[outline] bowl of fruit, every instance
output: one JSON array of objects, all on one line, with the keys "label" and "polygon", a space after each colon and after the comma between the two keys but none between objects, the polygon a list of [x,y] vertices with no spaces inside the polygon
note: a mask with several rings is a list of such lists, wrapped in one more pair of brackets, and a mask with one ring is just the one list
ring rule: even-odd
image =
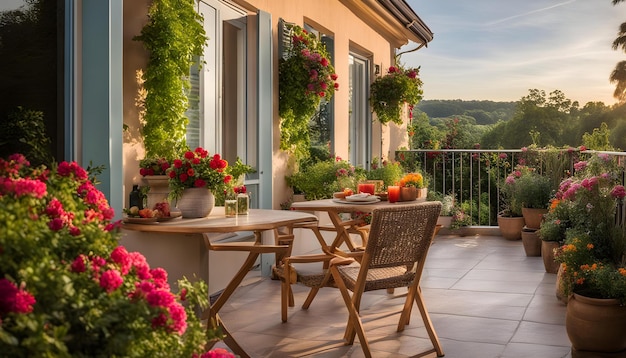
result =
[{"label": "bowl of fruit", "polygon": [[160,221],[167,221],[181,216],[183,214],[176,208],[171,209],[169,202],[157,202],[152,209],[148,208],[139,209],[136,205],[128,209],[123,209],[126,216],[123,220],[124,222],[133,223],[152,223]]}]

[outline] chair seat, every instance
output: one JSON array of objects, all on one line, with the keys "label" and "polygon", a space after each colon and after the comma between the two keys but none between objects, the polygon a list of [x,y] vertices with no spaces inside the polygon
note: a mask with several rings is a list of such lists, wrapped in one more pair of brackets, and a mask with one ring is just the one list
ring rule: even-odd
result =
[{"label": "chair seat", "polygon": [[[308,287],[318,287],[322,284],[323,280],[326,275],[328,271],[327,269],[311,270],[301,269],[300,267],[296,268],[292,267],[292,277],[291,282],[292,284],[297,282],[302,284]],[[272,268],[273,274],[276,278],[280,278],[284,277],[284,266],[275,266]],[[331,276],[329,281],[328,286],[334,287],[332,284],[332,278]],[[295,281],[294,278],[294,272],[295,274]]]},{"label": "chair seat", "polygon": [[[369,269],[367,273],[367,277],[364,291],[369,291],[403,287],[407,287],[411,285],[415,277],[415,272],[407,270],[405,266],[395,266],[392,267]],[[353,290],[356,284],[361,266],[357,263],[345,266],[339,266],[338,270],[344,280],[348,289]]]}]

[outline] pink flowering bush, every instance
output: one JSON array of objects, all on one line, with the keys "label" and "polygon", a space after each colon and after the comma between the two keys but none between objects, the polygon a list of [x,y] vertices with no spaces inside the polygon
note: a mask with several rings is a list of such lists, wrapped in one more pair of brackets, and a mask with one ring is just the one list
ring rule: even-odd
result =
[{"label": "pink flowering bush", "polygon": [[544,240],[557,238],[564,243],[557,251],[555,259],[563,265],[567,293],[574,292],[597,298],[618,298],[626,304],[626,244],[624,198],[626,191],[621,182],[625,169],[617,165],[614,158],[598,154],[587,161],[576,163],[574,176],[562,181],[552,201],[550,210],[540,228],[540,235]]},{"label": "pink flowering bush", "polygon": [[322,100],[329,101],[339,87],[333,65],[330,60],[330,55],[320,38],[296,25],[286,25],[290,31],[290,44],[284,51],[284,55],[279,61],[279,114],[281,118],[281,138],[280,145],[281,149],[294,151],[303,150],[309,147],[310,140],[309,133],[309,121],[318,108]]},{"label": "pink flowering bush", "polygon": [[180,293],[173,293],[168,284],[167,272],[159,268],[151,268],[140,253],[128,251],[118,244],[118,222],[113,221],[114,213],[107,200],[88,177],[89,173],[75,163],[63,162],[51,168],[32,168],[23,156],[17,154],[0,161],[0,350],[3,356],[18,357],[114,357],[179,357],[208,356],[203,348],[214,332],[203,327],[196,315],[196,311],[208,307],[206,283],[200,281],[192,283],[185,279],[179,282]]}]

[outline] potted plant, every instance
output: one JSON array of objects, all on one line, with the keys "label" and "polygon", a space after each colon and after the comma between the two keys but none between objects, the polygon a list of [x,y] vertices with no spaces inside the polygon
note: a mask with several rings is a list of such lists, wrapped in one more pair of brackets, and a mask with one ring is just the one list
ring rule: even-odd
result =
[{"label": "potted plant", "polygon": [[[467,212],[469,209],[470,205],[468,202],[464,202],[460,205],[454,205],[452,209],[452,218],[451,222],[450,229],[457,231],[462,229],[472,224],[472,218]],[[460,236],[465,236],[466,233],[464,231],[460,231]]]},{"label": "potted plant", "polygon": [[[554,259],[554,252],[565,240],[566,231],[570,225],[569,212],[569,205],[564,204],[559,206],[560,200],[556,198],[552,198],[550,202],[550,207],[548,211],[540,225],[540,228],[537,232],[541,241],[541,254],[546,272],[551,273],[557,273],[560,265]],[[558,196],[562,195],[557,192]]]},{"label": "potted plant", "polygon": [[563,285],[565,293],[569,297],[566,322],[566,328],[573,347],[573,351],[589,351],[599,355],[626,351],[626,296],[626,243],[624,199],[626,191],[621,184],[624,169],[614,166],[615,162],[606,156],[597,156],[588,160],[589,170],[579,170],[575,177],[567,179],[562,183],[555,197],[559,200],[557,206],[567,207],[568,219],[565,243],[557,250],[555,258],[563,266]]},{"label": "potted plant", "polygon": [[382,191],[385,191],[388,186],[397,184],[403,176],[404,171],[400,163],[395,161],[381,160],[377,158],[373,158],[371,165],[370,170],[366,172],[366,176],[368,180],[383,180],[383,186]]},{"label": "potted plant", "polygon": [[92,173],[85,170],[74,162],[62,162],[50,168],[33,168],[21,154],[0,160],[0,221],[0,293],[1,348],[4,356],[19,357],[122,356],[127,357],[150,356],[189,357],[203,355],[210,336],[195,312],[208,308],[208,291],[205,282],[179,281],[179,292],[174,293],[169,287],[166,271],[160,268],[151,268],[141,253],[128,251],[122,246],[118,246],[119,223],[113,221],[114,211],[89,177]]},{"label": "potted plant", "polygon": [[152,209],[158,202],[167,201],[169,194],[169,188],[168,177],[166,174],[167,169],[169,169],[171,160],[161,157],[154,157],[141,159],[139,164],[140,168],[139,172],[146,185],[142,187],[141,193],[146,197],[146,207]]},{"label": "potted plant", "polygon": [[169,178],[169,185],[172,197],[177,199],[177,206],[181,211],[183,217],[204,217],[208,215],[213,208],[215,201],[214,192],[223,192],[227,184],[231,181],[232,177],[227,170],[228,162],[222,159],[219,154],[210,155],[205,149],[198,147],[193,151],[187,150],[181,158],[174,159],[172,166],[166,171]]},{"label": "potted plant", "polygon": [[399,182],[400,190],[400,201],[408,201],[415,200],[419,198],[425,199],[427,195],[427,182],[422,174],[416,172],[414,173],[409,173],[402,177]]},{"label": "potted plant", "polygon": [[517,180],[522,176],[522,172],[525,167],[518,166],[510,175],[508,175],[500,187],[504,208],[498,215],[497,219],[501,234],[507,240],[521,240],[521,232],[525,224],[522,214],[522,210],[521,203],[518,199],[517,192]]},{"label": "potted plant", "polygon": [[516,200],[522,208],[522,215],[524,219],[526,227],[534,230],[539,229],[544,214],[547,213],[550,200],[552,196],[552,186],[550,178],[537,173],[533,170],[528,170],[522,174],[519,178],[515,179],[515,191],[514,195]]},{"label": "potted plant", "polygon": [[293,174],[286,177],[287,184],[292,187],[295,193],[304,193],[306,200],[312,200],[332,198],[335,192],[342,191],[347,188],[355,191],[357,183],[365,178],[364,172],[356,168],[346,161],[337,157],[327,160],[319,161],[302,168]]},{"label": "potted plant", "polygon": [[310,147],[309,126],[309,120],[314,115],[322,100],[329,101],[339,86],[335,72],[330,60],[330,56],[324,44],[313,34],[296,25],[286,24],[291,37],[286,53],[286,58],[279,58],[279,115],[281,119],[280,128],[281,133],[280,148],[293,153],[298,157],[306,157],[306,149]]},{"label": "potted plant", "polygon": [[372,109],[376,114],[378,120],[382,125],[391,122],[398,124],[402,124],[402,119],[401,114],[404,104],[415,105],[423,98],[422,82],[419,78],[419,68],[411,68],[405,69],[400,66],[390,66],[386,75],[376,78],[370,87],[370,102]]}]

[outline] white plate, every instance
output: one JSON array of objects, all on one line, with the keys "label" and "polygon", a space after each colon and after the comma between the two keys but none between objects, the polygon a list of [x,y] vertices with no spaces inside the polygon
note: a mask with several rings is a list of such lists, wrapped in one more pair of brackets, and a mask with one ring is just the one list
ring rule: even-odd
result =
[{"label": "white plate", "polygon": [[364,195],[365,194],[357,194],[353,195],[344,197],[346,201],[353,202],[374,202],[378,200],[379,202],[380,198],[377,196],[368,194]]},{"label": "white plate", "polygon": [[128,223],[147,224],[155,223],[157,222],[157,218],[155,217],[151,218],[131,217],[127,217],[123,218],[123,223]]},{"label": "white plate", "polygon": [[336,198],[331,200],[334,202],[344,204],[360,205],[364,205],[376,203],[381,201],[381,200],[377,198],[373,200],[363,201],[350,201],[342,199],[338,199]]}]

